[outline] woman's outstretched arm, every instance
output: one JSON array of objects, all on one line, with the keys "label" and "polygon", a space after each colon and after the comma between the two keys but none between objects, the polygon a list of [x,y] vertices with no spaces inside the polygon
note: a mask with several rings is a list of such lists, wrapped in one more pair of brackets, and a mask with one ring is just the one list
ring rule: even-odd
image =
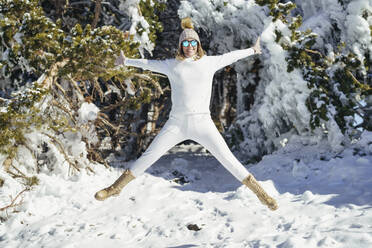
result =
[{"label": "woman's outstretched arm", "polygon": [[218,70],[239,60],[246,57],[256,54],[261,54],[260,43],[260,38],[258,38],[254,46],[250,48],[232,51],[218,56],[214,56],[215,58],[215,64],[216,70]]},{"label": "woman's outstretched arm", "polygon": [[134,59],[126,58],[124,55],[123,51],[121,51],[120,55],[116,58],[115,65],[119,65],[132,66],[140,68],[147,70],[149,70],[160,73],[165,74],[167,74],[169,67],[167,60],[158,60],[138,59]]}]

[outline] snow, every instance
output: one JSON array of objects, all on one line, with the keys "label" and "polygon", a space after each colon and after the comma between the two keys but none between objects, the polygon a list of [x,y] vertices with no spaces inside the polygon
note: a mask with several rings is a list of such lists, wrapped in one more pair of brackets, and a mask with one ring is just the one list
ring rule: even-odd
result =
[{"label": "snow", "polygon": [[[279,206],[277,211],[271,211],[261,204],[253,193],[231,175],[203,148],[197,144],[182,144],[173,148],[161,158],[145,173],[126,186],[120,196],[111,198],[103,202],[96,201],[93,196],[96,191],[111,184],[131,162],[114,161],[110,171],[100,166],[95,167],[96,174],[80,173],[74,176],[67,177],[62,174],[39,173],[40,184],[24,194],[24,204],[16,208],[20,213],[8,215],[8,220],[0,225],[0,246],[5,247],[147,247],[303,247],[372,247],[372,132],[365,132],[360,141],[334,158],[327,153],[319,154],[319,146],[288,144],[274,154],[265,156],[262,161],[255,165],[248,165],[249,169],[256,177],[267,192],[277,199]],[[22,189],[14,186],[8,193],[14,195]],[[10,201],[4,195],[0,198],[3,206]],[[197,225],[201,230],[189,230],[187,225]],[[14,179],[8,177],[3,188],[9,186]]]},{"label": "snow", "polygon": [[[310,115],[305,103],[310,91],[300,71],[287,72],[286,52],[275,40],[275,29],[283,33],[282,41],[289,43],[290,30],[280,21],[273,23],[265,8],[260,7],[252,0],[212,0],[180,1],[179,18],[191,16],[196,27],[210,33],[209,56],[247,47],[246,41],[254,41],[260,34],[263,53],[260,58],[262,68],[259,73],[260,82],[254,94],[255,103],[249,111],[244,107],[245,89],[257,79],[250,73],[254,59],[247,59],[232,65],[237,72],[237,122],[242,128],[243,140],[239,145],[246,152],[243,159],[249,159],[254,155],[262,155],[262,148],[273,154],[267,155],[257,164],[242,163],[255,175],[267,192],[278,201],[279,209],[273,213],[261,204],[253,193],[233,177],[201,146],[194,144],[176,146],[158,161],[144,174],[126,186],[120,196],[99,202],[94,199],[94,192],[111,184],[131,163],[112,154],[107,158],[112,166],[109,170],[98,164],[91,164],[87,158],[87,147],[99,141],[93,124],[100,110],[92,103],[83,103],[78,112],[78,119],[82,132],[64,132],[55,137],[64,145],[68,160],[76,163],[81,172],[73,171],[56,144],[44,134],[35,131],[27,134],[29,148],[21,146],[13,164],[26,176],[37,176],[39,183],[21,195],[17,202],[19,206],[0,212],[0,247],[61,247],[65,248],[104,247],[183,247],[256,247],[296,248],[301,247],[363,248],[372,247],[372,132],[364,132],[360,140],[344,145],[344,136],[333,118],[323,124],[323,128],[308,132]],[[295,0],[303,19],[302,31],[310,28],[318,35],[315,46],[334,61],[337,43],[346,41],[346,46],[362,58],[367,51],[372,51],[372,45],[369,27],[372,23],[372,17],[362,18],[362,10],[372,11],[371,0],[352,0],[342,6],[338,0]],[[139,50],[143,58],[145,48],[150,54],[155,45],[148,38],[149,24],[138,11],[139,0],[121,2],[120,9],[129,15],[132,23],[129,31],[140,44]],[[0,166],[0,174],[3,184],[0,188],[0,208],[7,206],[25,187],[20,178],[15,179]],[[132,96],[135,92],[131,79],[126,79],[127,92]],[[99,146],[108,149],[113,146],[108,136]],[[22,57],[20,67],[29,69],[27,62]],[[14,39],[20,43],[23,33],[16,33]],[[9,50],[5,50],[1,57],[4,61],[9,55]],[[319,107],[324,102],[320,96],[316,103]],[[1,166],[7,157],[0,153]],[[47,75],[43,74],[37,81],[42,83]],[[45,101],[39,109],[45,109],[49,101]],[[333,24],[340,30],[335,37]],[[188,226],[196,225],[198,230],[189,230]],[[136,32],[138,25],[142,27],[142,34]],[[345,95],[339,91],[340,97],[345,100]],[[118,88],[110,87],[114,93]],[[26,12],[24,19],[30,18]],[[278,150],[272,149],[273,144]]]},{"label": "snow", "polygon": [[78,111],[79,115],[79,119],[81,123],[85,123],[89,121],[94,121],[97,117],[99,110],[99,108],[95,105],[92,103],[90,103],[84,102]]},{"label": "snow", "polygon": [[[276,142],[278,135],[282,136],[293,129],[298,133],[308,133],[311,140],[314,134],[324,137],[324,132],[319,131],[309,132],[309,122],[311,118],[311,114],[306,104],[309,94],[316,89],[309,89],[308,82],[304,80],[302,71],[297,69],[287,73],[287,60],[288,54],[276,41],[276,30],[283,34],[279,43],[291,43],[290,37],[291,33],[287,25],[279,20],[272,22],[268,8],[258,6],[254,0],[240,1],[230,1],[218,0],[208,1],[190,0],[181,2],[178,12],[180,18],[191,16],[197,30],[203,30],[210,35],[208,54],[215,55],[238,49],[242,49],[248,46],[247,41],[253,43],[260,35],[263,53],[258,57],[254,57],[242,60],[231,65],[237,73],[237,102],[236,106],[237,120],[235,126],[230,127],[229,132],[234,133],[238,127],[244,137],[242,142],[235,148],[246,156],[260,156],[281,147],[280,142]],[[336,0],[303,0],[294,2],[297,6],[291,16],[301,15],[303,19],[301,31],[311,29],[316,38],[314,49],[334,59],[337,52],[337,47],[342,42],[346,42],[346,51],[353,51],[362,62],[368,51],[371,53],[372,45],[369,27],[372,23],[372,17],[362,13],[371,13],[371,0],[356,0],[344,2]],[[339,127],[335,123],[333,116],[328,116],[329,120],[322,127],[335,129],[328,130],[331,135],[329,146],[334,148],[334,152],[339,151],[348,138],[342,139]],[[253,71],[253,63],[259,61],[261,68],[257,76]],[[252,84],[257,86],[254,91],[248,90]],[[246,99],[256,99],[252,106]],[[288,136],[288,141],[297,138]],[[333,69],[338,69],[336,63]],[[367,73],[364,68],[362,73]]]},{"label": "snow", "polygon": [[316,47],[320,49],[326,44],[330,42],[339,42],[336,40],[332,41],[333,37],[333,25],[337,24],[337,26],[341,31],[341,37],[352,50],[353,52],[357,54],[360,60],[363,60],[363,51],[372,51],[372,45],[369,27],[372,23],[372,17],[370,16],[366,19],[362,18],[363,11],[372,12],[371,0],[354,0],[347,4],[344,10],[339,1],[335,0],[312,0],[298,1],[294,1],[298,7],[300,7],[303,13],[304,21],[301,29],[305,30],[310,27],[318,35]]},{"label": "snow", "polygon": [[134,94],[135,96],[135,88],[131,80],[129,79],[125,79],[124,82],[127,87],[126,89],[127,93],[133,96]]},{"label": "snow", "polygon": [[[152,52],[155,48],[155,44],[150,40],[148,35],[150,32],[150,26],[149,24],[139,11],[139,4],[140,0],[132,0],[128,1],[121,1],[120,4],[119,9],[130,16],[131,24],[129,29],[129,33],[134,36],[134,41],[140,44],[138,48],[142,58],[144,56],[144,50],[147,50],[152,56]],[[137,31],[139,24],[141,28]]]}]

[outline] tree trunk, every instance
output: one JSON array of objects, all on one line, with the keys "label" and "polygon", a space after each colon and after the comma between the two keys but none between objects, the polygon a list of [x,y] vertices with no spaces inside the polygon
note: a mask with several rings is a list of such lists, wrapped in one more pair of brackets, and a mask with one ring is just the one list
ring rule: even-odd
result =
[{"label": "tree trunk", "polygon": [[101,5],[102,0],[96,0],[95,7],[95,14],[94,19],[92,23],[92,29],[95,29],[99,20],[99,18],[101,11],[102,8]]}]

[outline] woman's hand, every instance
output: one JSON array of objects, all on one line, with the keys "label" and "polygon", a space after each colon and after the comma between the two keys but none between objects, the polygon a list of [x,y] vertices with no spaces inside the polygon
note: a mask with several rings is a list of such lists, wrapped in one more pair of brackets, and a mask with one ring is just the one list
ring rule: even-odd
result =
[{"label": "woman's hand", "polygon": [[124,65],[125,59],[126,59],[122,50],[121,49],[120,55],[116,57],[115,64],[117,66]]},{"label": "woman's hand", "polygon": [[261,53],[260,42],[260,37],[258,37],[256,43],[255,44],[252,48],[254,49],[256,55],[257,54],[261,54],[262,52]]}]

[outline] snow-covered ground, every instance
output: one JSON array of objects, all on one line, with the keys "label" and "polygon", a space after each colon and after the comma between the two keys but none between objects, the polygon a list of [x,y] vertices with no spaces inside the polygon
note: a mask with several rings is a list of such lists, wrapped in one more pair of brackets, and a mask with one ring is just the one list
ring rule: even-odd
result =
[{"label": "snow-covered ground", "polygon": [[[129,163],[114,163],[113,170],[99,169],[97,175],[89,175],[82,173],[78,176],[66,180],[65,176],[40,175],[40,185],[25,195],[23,207],[18,207],[19,213],[10,215],[8,220],[0,224],[0,247],[62,247],[66,248],[119,247],[152,247],[156,248],[223,247],[233,248],[248,247],[277,247],[284,248],[295,247],[350,247],[362,248],[372,247],[372,133],[367,133],[359,145],[345,151],[337,157],[329,159],[321,154],[322,159],[307,162],[303,154],[317,153],[306,148],[291,147],[266,157],[259,163],[249,168],[269,193],[277,199],[280,208],[273,212],[264,207],[249,189],[242,185],[222,167],[217,160],[197,144],[181,145],[175,147],[154,164],[145,174],[128,184],[120,196],[101,202],[94,200],[94,192],[112,183]],[[304,159],[296,159],[300,154]]]}]

